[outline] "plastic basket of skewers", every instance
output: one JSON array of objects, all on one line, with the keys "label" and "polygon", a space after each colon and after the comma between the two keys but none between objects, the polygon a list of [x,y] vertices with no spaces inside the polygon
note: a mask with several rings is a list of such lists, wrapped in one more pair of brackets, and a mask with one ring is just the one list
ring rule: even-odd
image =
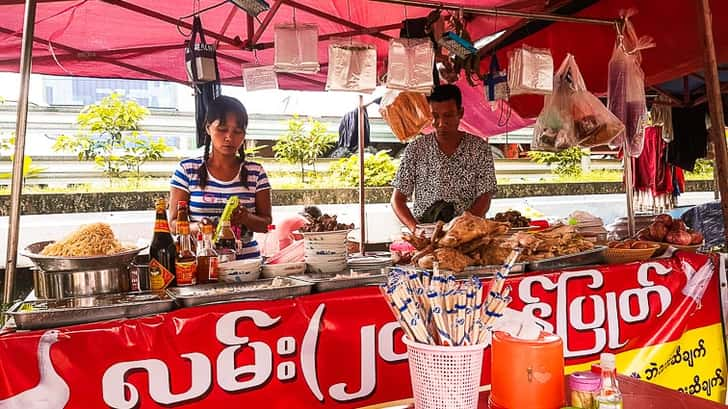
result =
[{"label": "plastic basket of skewers", "polygon": [[404,341],[407,347],[414,399],[416,408],[433,408],[446,407],[456,409],[476,408],[484,348],[490,344],[490,332],[494,324],[511,301],[511,287],[504,284],[505,280],[522,249],[517,249],[509,257],[505,264],[487,286],[477,277],[459,281],[452,273],[440,270],[437,262],[431,271],[396,268],[390,270],[387,283],[380,288],[405,334]]}]

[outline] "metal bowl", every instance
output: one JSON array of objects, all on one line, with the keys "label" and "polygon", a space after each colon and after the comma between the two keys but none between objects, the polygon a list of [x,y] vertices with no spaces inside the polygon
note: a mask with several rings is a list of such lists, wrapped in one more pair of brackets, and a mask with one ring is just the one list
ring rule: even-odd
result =
[{"label": "metal bowl", "polygon": [[28,258],[40,269],[46,272],[75,271],[82,271],[112,269],[129,266],[137,254],[148,246],[144,246],[111,255],[80,257],[46,256],[39,254],[46,246],[55,241],[43,241],[28,245],[20,254]]}]

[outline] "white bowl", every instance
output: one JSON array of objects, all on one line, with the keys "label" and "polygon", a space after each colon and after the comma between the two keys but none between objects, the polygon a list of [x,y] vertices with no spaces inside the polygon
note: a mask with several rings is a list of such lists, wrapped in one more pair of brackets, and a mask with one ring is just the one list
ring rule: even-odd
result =
[{"label": "white bowl", "polygon": [[302,233],[304,237],[304,241],[312,242],[329,243],[335,244],[345,242],[348,236],[349,230],[341,230],[343,231],[322,232],[318,232]]},{"label": "white bowl", "polygon": [[226,282],[240,282],[253,281],[258,279],[260,275],[260,269],[262,261],[260,258],[237,260],[219,264],[219,280]]},{"label": "white bowl", "polygon": [[307,262],[307,269],[310,273],[319,274],[330,274],[339,273],[347,270],[347,264],[345,260],[342,262]]},{"label": "white bowl", "polygon": [[347,254],[336,254],[334,255],[304,255],[304,259],[307,263],[310,262],[318,263],[331,262],[347,262]]},{"label": "white bowl", "polygon": [[322,257],[341,256],[346,257],[347,253],[346,247],[341,249],[331,250],[326,249],[316,250],[304,250],[304,257]]},{"label": "white bowl", "polygon": [[304,250],[321,249],[333,249],[346,248],[347,243],[343,241],[335,243],[319,242],[304,242]]},{"label": "white bowl", "polygon": [[291,263],[269,264],[264,264],[261,269],[261,274],[263,278],[273,278],[279,276],[286,276],[298,274],[303,274],[306,270],[306,262],[293,262]]}]

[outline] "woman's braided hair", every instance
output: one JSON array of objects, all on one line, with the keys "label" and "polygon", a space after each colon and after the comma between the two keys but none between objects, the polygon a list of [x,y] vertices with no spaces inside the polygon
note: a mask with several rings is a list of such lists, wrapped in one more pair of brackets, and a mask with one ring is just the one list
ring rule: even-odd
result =
[{"label": "woman's braided hair", "polygon": [[[236,125],[245,131],[248,124],[248,116],[247,111],[243,104],[235,98],[223,95],[216,98],[208,107],[205,120],[205,128],[214,122],[225,123],[227,116],[231,113],[235,115],[236,119]],[[210,155],[211,137],[207,132],[205,139],[205,146],[203,156],[203,162],[198,170],[199,184],[203,190],[206,186],[208,177],[207,164]],[[239,176],[244,189],[248,189],[246,162],[244,148],[244,143],[239,149],[238,154],[241,166]]]}]

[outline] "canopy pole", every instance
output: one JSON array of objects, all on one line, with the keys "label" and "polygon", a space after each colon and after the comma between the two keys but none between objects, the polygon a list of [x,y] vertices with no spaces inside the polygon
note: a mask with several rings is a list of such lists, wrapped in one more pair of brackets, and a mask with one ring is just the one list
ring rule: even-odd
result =
[{"label": "canopy pole", "polygon": [[[699,10],[699,25],[703,32],[703,43],[705,66],[705,80],[711,123],[711,132],[713,140],[715,153],[715,164],[717,169],[719,189],[721,194],[721,206],[724,220],[728,223],[728,148],[726,144],[725,128],[718,70],[712,26],[712,14],[710,8],[709,0],[698,0]],[[728,244],[728,227],[723,231]]]},{"label": "canopy pole", "polygon": [[636,232],[635,221],[635,217],[633,196],[634,188],[632,158],[628,153],[628,142],[625,141],[623,148],[623,157],[624,169],[625,185],[627,209],[628,227],[628,237],[633,238]]},{"label": "canopy pole", "polygon": [[32,64],[32,50],[36,9],[36,0],[26,0],[21,50],[20,72],[21,76],[20,90],[16,110],[16,134],[15,147],[13,159],[10,206],[5,275],[3,293],[3,304],[6,305],[12,302],[17,262],[17,254],[19,234],[20,204],[23,180],[23,169],[28,107],[29,82]]},{"label": "canopy pole", "polygon": [[364,110],[366,109],[363,100],[363,95],[359,94],[358,119],[358,131],[359,177],[359,193],[360,215],[360,252],[363,257],[365,254],[366,232],[366,216],[365,207],[366,203],[365,196],[365,159],[364,155],[365,147],[365,119]]},{"label": "canopy pole", "polygon": [[581,17],[575,17],[562,15],[543,13],[525,12],[496,8],[474,7],[462,7],[451,4],[445,4],[436,1],[418,0],[372,0],[379,2],[403,5],[417,7],[458,11],[462,10],[463,13],[504,17],[514,17],[527,19],[559,22],[580,23],[614,26],[618,20],[601,19]]}]

